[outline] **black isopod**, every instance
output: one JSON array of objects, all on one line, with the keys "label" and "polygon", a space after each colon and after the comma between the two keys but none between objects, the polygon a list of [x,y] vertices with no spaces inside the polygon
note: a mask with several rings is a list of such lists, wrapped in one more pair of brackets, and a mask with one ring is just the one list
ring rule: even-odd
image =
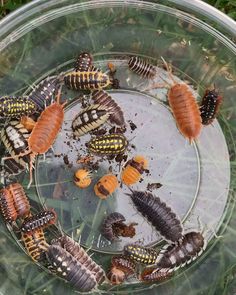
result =
[{"label": "black isopod", "polygon": [[64,249],[69,253],[80,263],[85,267],[91,272],[95,274],[95,276],[97,283],[100,283],[104,281],[105,277],[105,273],[103,269],[94,261],[92,259],[84,249],[75,241],[68,236],[64,235],[63,236],[53,241],[53,245],[58,245]]},{"label": "black isopod", "polygon": [[181,222],[174,212],[173,212],[171,208],[166,205],[167,204],[161,201],[159,197],[156,197],[152,194],[148,192],[136,191],[132,191],[132,193],[128,194],[131,198],[134,204],[137,209],[155,228],[164,238],[165,240],[170,241],[174,243],[182,239],[183,228]]},{"label": "black isopod", "polygon": [[92,98],[95,104],[98,104],[105,107],[109,110],[110,114],[109,120],[113,123],[114,123],[120,126],[124,126],[125,124],[124,115],[122,110],[120,107],[111,96],[106,91],[102,90],[97,90],[92,93]]},{"label": "black isopod", "polygon": [[48,251],[46,255],[49,262],[55,273],[59,276],[71,284],[72,287],[81,292],[87,292],[93,290],[97,285],[96,274],[90,271],[67,251],[61,247],[57,245],[52,245],[48,247]]},{"label": "black isopod", "polygon": [[178,267],[182,267],[186,264],[189,264],[199,256],[200,256],[203,251],[205,247],[205,242],[202,233],[193,231],[184,235],[182,240],[181,240],[176,244],[169,245],[166,249],[163,249],[162,253],[159,258],[157,264],[156,264],[158,268],[166,268],[177,269]]},{"label": "black isopod", "polygon": [[200,108],[200,112],[202,120],[202,124],[204,125],[208,125],[211,124],[216,117],[219,111],[220,105],[222,104],[223,98],[224,97],[220,96],[218,91],[215,89],[211,90],[206,90],[201,103]]}]

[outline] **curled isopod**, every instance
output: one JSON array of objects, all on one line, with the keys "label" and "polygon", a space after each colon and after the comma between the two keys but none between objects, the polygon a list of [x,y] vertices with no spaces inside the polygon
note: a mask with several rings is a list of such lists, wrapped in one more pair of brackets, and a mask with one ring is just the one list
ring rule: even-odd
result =
[{"label": "curled isopod", "polygon": [[134,225],[138,225],[136,223],[132,223],[129,225],[127,225],[123,222],[126,221],[125,217],[121,214],[117,212],[113,212],[106,217],[103,222],[101,231],[103,236],[106,237],[109,241],[113,241],[118,238],[117,237],[121,236],[126,237],[130,237],[132,238],[135,234],[135,230]]}]

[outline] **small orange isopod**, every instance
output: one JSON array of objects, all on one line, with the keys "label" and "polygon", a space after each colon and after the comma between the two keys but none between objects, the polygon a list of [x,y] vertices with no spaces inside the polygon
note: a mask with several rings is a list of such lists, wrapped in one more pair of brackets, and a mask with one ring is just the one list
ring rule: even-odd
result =
[{"label": "small orange isopod", "polygon": [[33,119],[27,116],[22,116],[24,117],[21,117],[20,123],[24,126],[26,130],[31,131],[32,131],[36,123]]},{"label": "small orange isopod", "polygon": [[111,174],[106,174],[108,175],[105,175],[98,181],[94,187],[95,194],[100,198],[103,199],[105,199],[115,191],[118,186],[118,181],[116,176]]},{"label": "small orange isopod", "polygon": [[140,155],[134,157],[126,163],[124,168],[121,174],[121,180],[124,184],[129,185],[130,185],[134,184],[140,180],[142,174],[148,166],[148,162],[146,158]]},{"label": "small orange isopod", "polygon": [[74,182],[78,187],[83,188],[87,188],[91,183],[91,172],[85,169],[80,169],[76,171],[74,177]]}]

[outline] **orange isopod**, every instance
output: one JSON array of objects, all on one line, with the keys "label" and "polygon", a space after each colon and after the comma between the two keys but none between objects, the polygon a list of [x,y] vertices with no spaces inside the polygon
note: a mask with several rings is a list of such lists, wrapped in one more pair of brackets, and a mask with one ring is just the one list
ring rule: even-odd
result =
[{"label": "orange isopod", "polygon": [[187,84],[181,83],[175,83],[170,89],[168,93],[168,97],[169,103],[176,121],[177,126],[182,135],[188,139],[190,143],[199,137],[202,127],[202,122],[198,105],[194,97]]},{"label": "orange isopod", "polygon": [[118,186],[118,181],[116,176],[111,174],[106,174],[108,175],[105,175],[98,181],[94,187],[95,194],[100,198],[103,199],[105,199],[115,191]]},{"label": "orange isopod", "polygon": [[25,193],[24,189],[20,183],[13,183],[9,185],[6,188],[11,194],[13,198],[15,207],[18,214],[18,217],[24,217],[30,214],[30,206],[28,198]]},{"label": "orange isopod", "polygon": [[24,127],[25,129],[29,131],[32,131],[36,123],[33,119],[27,116],[23,116],[23,118],[22,116],[20,122]]},{"label": "orange isopod", "polygon": [[[164,64],[172,81],[172,84],[170,84],[170,88],[168,92],[168,98],[169,104],[173,113],[173,115],[176,121],[176,124],[180,132],[184,137],[188,139],[190,143],[198,138],[200,134],[202,127],[202,121],[200,113],[199,107],[195,98],[189,87],[186,83],[180,83],[175,81],[171,72],[171,70],[163,58]],[[155,82],[154,87],[160,87],[160,84],[156,83]],[[168,82],[165,83],[169,84]]]},{"label": "orange isopod", "polygon": [[148,166],[148,162],[146,158],[140,155],[134,157],[126,163],[124,168],[121,174],[121,181],[128,186],[136,183],[140,180],[142,174]]},{"label": "orange isopod", "polygon": [[50,148],[54,142],[59,132],[63,122],[64,118],[64,105],[67,103],[60,104],[59,102],[61,94],[61,88],[59,92],[58,92],[56,101],[45,109],[41,114],[32,131],[28,140],[28,147],[26,151],[19,154],[17,157],[22,157],[26,155],[30,154],[30,180],[28,185],[28,189],[32,182],[33,177],[32,173],[34,160],[36,155],[46,153]]},{"label": "orange isopod", "polygon": [[91,183],[91,172],[85,169],[80,169],[76,171],[74,177],[74,182],[78,187],[83,188],[87,188]]}]

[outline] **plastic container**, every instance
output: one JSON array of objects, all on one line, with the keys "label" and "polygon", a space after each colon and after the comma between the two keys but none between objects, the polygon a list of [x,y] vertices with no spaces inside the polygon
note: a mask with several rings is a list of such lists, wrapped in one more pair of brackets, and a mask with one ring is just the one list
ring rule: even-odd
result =
[{"label": "plastic container", "polygon": [[[185,230],[201,230],[198,220],[204,225],[203,229],[208,245],[206,251],[192,264],[179,270],[173,278],[157,284],[143,284],[134,279],[118,287],[106,285],[99,287],[100,292],[111,294],[127,293],[164,294],[232,294],[235,287],[234,279],[235,265],[235,220],[234,204],[235,174],[235,137],[236,133],[234,96],[235,92],[235,61],[236,47],[230,39],[236,38],[235,23],[217,10],[199,1],[134,1],[108,1],[35,1],[2,20],[0,26],[0,83],[1,95],[8,94],[18,95],[29,92],[31,87],[49,75],[56,75],[73,67],[74,58],[82,51],[88,51],[93,54],[96,65],[105,70],[107,62],[113,62],[117,69],[117,76],[121,82],[121,88],[110,92],[122,107],[128,122],[132,121],[137,126],[136,131],[128,126],[127,136],[136,148],[128,152],[129,159],[134,153],[143,153],[150,161],[150,172],[137,187],[144,190],[149,182],[160,182],[163,187],[152,192],[161,197],[176,211],[183,221]],[[123,193],[128,193],[128,189],[120,188],[108,201],[100,201],[94,197],[92,188],[86,191],[78,191],[71,181],[76,164],[71,167],[65,164],[65,159],[54,156],[61,153],[69,155],[69,162],[74,163],[78,154],[75,150],[79,143],[73,142],[68,146],[68,126],[64,125],[54,145],[54,151],[47,154],[46,161],[40,156],[37,162],[35,172],[35,185],[27,192],[35,208],[44,206],[53,207],[57,210],[63,230],[77,239],[81,236],[81,244],[92,249],[94,259],[108,270],[111,254],[120,252],[126,243],[140,240],[146,245],[158,247],[164,244],[156,233],[134,209],[128,197]],[[128,70],[127,60],[130,55],[136,55],[149,59],[153,64],[161,66],[161,57],[172,63],[175,77],[191,84],[199,94],[198,98],[215,83],[224,97],[224,101],[217,121],[211,126],[204,128],[199,141],[190,146],[179,133],[166,101],[166,89],[158,90],[146,90],[154,81],[145,81]],[[1,229],[1,265],[2,271],[0,293],[5,294],[75,294],[68,285],[39,268],[24,254],[22,246],[15,243],[16,237],[13,233],[13,240],[2,222]],[[126,239],[111,245],[100,236],[100,226],[105,214],[118,209],[129,221],[138,222],[136,239]],[[67,91],[63,96],[71,102],[66,110],[66,125],[79,107],[75,99],[76,92]],[[94,175],[93,183],[110,168],[105,161]],[[28,173],[17,178],[26,187],[28,180]],[[79,153],[87,153],[83,146],[88,137],[80,141],[82,148]],[[166,72],[159,67],[160,74],[167,80]],[[113,165],[114,172],[119,173],[119,167]],[[216,232],[224,238],[218,239],[214,237]]]}]

